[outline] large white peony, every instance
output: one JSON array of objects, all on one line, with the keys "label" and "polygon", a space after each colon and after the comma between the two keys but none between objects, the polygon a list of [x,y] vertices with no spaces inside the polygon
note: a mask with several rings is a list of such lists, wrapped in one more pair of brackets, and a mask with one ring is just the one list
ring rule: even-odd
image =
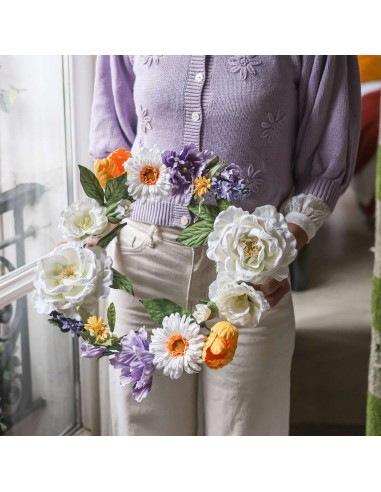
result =
[{"label": "large white peony", "polygon": [[277,212],[275,206],[267,205],[261,207],[257,207],[253,214],[231,205],[224,211],[219,214],[214,223],[214,230],[209,234],[207,256],[216,262],[218,272],[227,272],[237,281],[247,281],[257,284],[263,283],[269,276],[279,281],[288,277],[288,266],[294,259],[297,253],[295,239],[288,229],[287,223],[283,215]]},{"label": "large white peony", "polygon": [[106,214],[106,208],[98,204],[97,201],[91,198],[85,198],[87,199],[77,201],[66,208],[61,214],[58,226],[59,231],[62,233],[63,237],[69,241],[76,241],[84,243],[87,238],[94,236],[98,236],[104,233],[108,227],[108,222]]},{"label": "large white peony", "polygon": [[60,246],[51,253],[39,261],[35,272],[34,285],[36,290],[33,298],[35,310],[41,314],[48,314],[52,311],[56,310],[68,317],[80,319],[75,307],[81,306],[90,312],[94,311],[98,299],[109,295],[111,283],[113,278],[112,269],[112,259],[106,255],[104,249],[96,246],[92,248],[83,248],[73,243],[69,243]]},{"label": "large white peony", "polygon": [[234,280],[229,274],[223,272],[218,274],[217,279],[209,286],[209,298],[216,304],[219,311],[219,315],[235,325],[255,327],[258,323],[261,317],[262,313],[270,307],[262,292],[254,289],[253,287],[243,282],[239,283]]}]

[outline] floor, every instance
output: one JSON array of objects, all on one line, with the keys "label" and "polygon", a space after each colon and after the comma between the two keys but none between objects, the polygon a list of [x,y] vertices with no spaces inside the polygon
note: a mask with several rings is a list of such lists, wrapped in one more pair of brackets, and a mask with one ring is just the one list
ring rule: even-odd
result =
[{"label": "floor", "polygon": [[334,212],[308,246],[306,253],[307,291],[293,293],[297,329],[292,371],[291,410],[291,435],[364,435],[365,426],[367,376],[370,341],[370,325],[371,279],[373,263],[373,253],[369,250],[373,245],[374,230],[358,210],[353,192],[350,188],[340,200]]}]

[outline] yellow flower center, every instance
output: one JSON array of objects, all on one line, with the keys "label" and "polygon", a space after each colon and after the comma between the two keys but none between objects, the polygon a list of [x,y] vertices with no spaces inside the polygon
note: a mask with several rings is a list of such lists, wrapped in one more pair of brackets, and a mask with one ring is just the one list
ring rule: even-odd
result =
[{"label": "yellow flower center", "polygon": [[87,322],[84,326],[85,329],[89,331],[92,336],[96,337],[96,343],[102,343],[106,341],[110,333],[108,328],[101,317],[97,318],[97,316],[92,316],[88,318]]},{"label": "yellow flower center", "polygon": [[63,284],[65,279],[75,279],[77,276],[78,269],[77,267],[73,265],[69,265],[69,266],[64,267],[58,275],[58,282],[59,284]]},{"label": "yellow flower center", "polygon": [[150,165],[145,165],[140,172],[140,179],[141,183],[148,185],[152,185],[157,183],[160,173],[159,169]]},{"label": "yellow flower center", "polygon": [[194,195],[201,197],[211,188],[212,183],[210,179],[205,176],[200,177],[196,178],[193,183],[195,187],[194,190]]},{"label": "yellow flower center", "polygon": [[256,236],[245,241],[243,241],[245,245],[243,250],[244,252],[245,257],[257,257],[260,252],[260,248],[257,246],[258,240]]},{"label": "yellow flower center", "polygon": [[173,357],[183,356],[189,346],[189,342],[186,338],[179,334],[174,334],[167,342],[167,346],[168,350]]},{"label": "yellow flower center", "polygon": [[78,222],[78,226],[84,230],[86,230],[92,227],[93,223],[92,218],[91,220],[90,216],[87,216]]}]

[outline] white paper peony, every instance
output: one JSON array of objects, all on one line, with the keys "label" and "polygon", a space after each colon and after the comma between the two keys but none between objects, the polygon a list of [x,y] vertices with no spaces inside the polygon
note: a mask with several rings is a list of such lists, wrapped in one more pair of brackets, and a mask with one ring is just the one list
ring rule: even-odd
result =
[{"label": "white paper peony", "polygon": [[218,274],[217,279],[209,286],[209,297],[217,306],[219,311],[219,315],[231,323],[235,325],[255,327],[258,323],[261,317],[262,313],[270,307],[262,292],[257,290],[243,282],[241,283],[236,282],[229,274],[223,272]]},{"label": "white paper peony", "polygon": [[61,214],[58,226],[59,231],[62,233],[63,237],[69,241],[77,241],[83,244],[87,238],[94,236],[98,236],[104,233],[108,227],[108,221],[106,215],[106,208],[98,204],[97,201],[91,198],[85,198],[87,199],[77,201],[66,208]]},{"label": "white paper peony", "polygon": [[196,319],[197,323],[201,323],[206,321],[208,320],[210,316],[212,311],[211,310],[207,305],[208,304],[196,304],[195,308],[196,308],[194,312],[193,311],[192,316]]},{"label": "white paper peony", "polygon": [[296,256],[297,252],[295,239],[288,229],[287,223],[283,215],[277,212],[275,206],[267,205],[255,209],[252,214],[234,206],[230,206],[224,211],[219,214],[214,223],[214,230],[209,234],[207,256],[216,262],[218,272],[227,272],[237,281],[247,281],[257,284],[263,283],[269,276],[279,281],[288,277],[288,266]]},{"label": "white paper peony", "polygon": [[82,248],[72,242],[58,247],[51,253],[39,261],[35,273],[34,285],[36,290],[33,298],[35,310],[41,314],[48,314],[52,311],[56,310],[68,317],[80,319],[76,307],[81,306],[91,312],[96,308],[96,304],[99,298],[108,296],[113,277],[112,270],[112,259],[106,255],[104,249],[96,246],[92,248]]}]

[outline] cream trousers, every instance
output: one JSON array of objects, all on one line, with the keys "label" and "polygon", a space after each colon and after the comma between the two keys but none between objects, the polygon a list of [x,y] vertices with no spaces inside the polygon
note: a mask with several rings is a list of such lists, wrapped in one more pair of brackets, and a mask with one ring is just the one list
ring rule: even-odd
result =
[{"label": "cream trousers", "polygon": [[[113,435],[289,435],[290,383],[291,364],[295,338],[295,327],[292,297],[289,292],[275,307],[263,314],[259,327],[251,328],[240,328],[237,351],[231,364],[219,370],[214,370],[204,367],[199,375],[184,374],[179,380],[173,380],[160,374],[155,375],[152,390],[140,404],[132,399],[130,386],[120,386],[120,371],[109,366],[111,422]],[[149,298],[168,298],[191,311],[199,300],[207,298],[209,285],[215,278],[215,264],[206,257],[206,248],[191,249],[175,242],[180,230],[130,221],[113,243],[112,254],[115,268],[132,279],[135,292],[135,298],[120,290],[113,290],[109,300],[115,303],[117,310],[117,322],[115,331],[120,337],[132,328],[136,330],[144,325],[149,333],[156,326],[138,299]]]}]

